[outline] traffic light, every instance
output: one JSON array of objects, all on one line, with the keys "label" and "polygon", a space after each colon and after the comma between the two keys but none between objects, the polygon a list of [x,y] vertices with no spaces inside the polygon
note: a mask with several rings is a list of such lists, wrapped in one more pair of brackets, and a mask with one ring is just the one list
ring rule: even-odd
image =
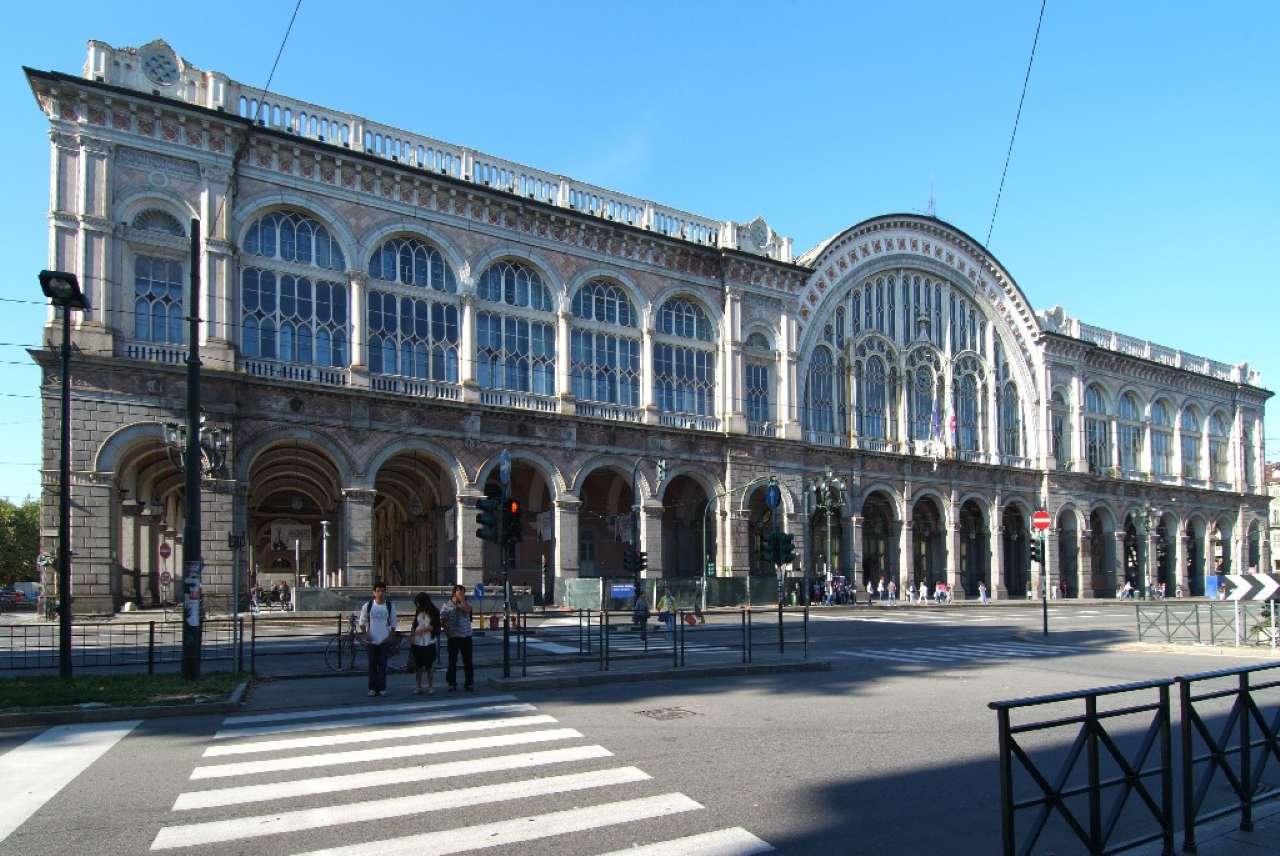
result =
[{"label": "traffic light", "polygon": [[790,564],[795,562],[796,558],[794,546],[794,536],[789,533],[778,533],[777,564]]},{"label": "traffic light", "polygon": [[491,493],[477,501],[477,510],[476,521],[478,525],[476,532],[477,536],[484,541],[496,543],[500,542],[499,531],[499,518],[501,501],[497,495]]},{"label": "traffic light", "polygon": [[647,551],[635,551],[635,573],[640,574],[647,570]]},{"label": "traffic light", "polygon": [[522,541],[523,524],[521,503],[515,499],[507,499],[502,502],[503,524],[503,541],[508,544],[516,543]]},{"label": "traffic light", "polygon": [[638,575],[647,569],[647,554],[643,551],[638,551],[629,545],[624,545],[623,559],[624,571],[629,575]]},{"label": "traffic light", "polygon": [[778,542],[776,533],[770,532],[761,533],[759,549],[759,560],[761,564],[773,565],[777,563],[777,558]]},{"label": "traffic light", "polygon": [[1031,541],[1030,550],[1031,548],[1031,562],[1038,563],[1043,565],[1045,557],[1044,554],[1044,545],[1042,539],[1036,538]]}]

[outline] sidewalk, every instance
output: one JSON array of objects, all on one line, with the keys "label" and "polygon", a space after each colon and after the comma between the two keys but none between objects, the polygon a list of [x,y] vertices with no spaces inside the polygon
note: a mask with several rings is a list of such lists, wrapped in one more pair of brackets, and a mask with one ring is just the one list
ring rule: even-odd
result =
[{"label": "sidewalk", "polygon": [[[1239,814],[1234,814],[1196,828],[1197,856],[1262,856],[1266,854],[1280,854],[1280,802],[1274,801],[1253,806],[1254,828],[1249,833],[1239,830]],[[1162,850],[1159,842],[1132,850],[1135,856],[1161,856]],[[1175,835],[1175,852],[1182,853],[1183,836],[1180,828]]]}]

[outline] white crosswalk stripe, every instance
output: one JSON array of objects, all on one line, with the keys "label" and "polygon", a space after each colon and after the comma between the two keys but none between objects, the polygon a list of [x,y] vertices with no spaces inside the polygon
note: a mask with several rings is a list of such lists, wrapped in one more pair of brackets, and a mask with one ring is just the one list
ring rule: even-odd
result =
[{"label": "white crosswalk stripe", "polygon": [[[190,774],[192,788],[178,795],[172,807],[174,823],[159,828],[150,849],[170,851],[279,837],[285,851],[324,845],[304,856],[340,856],[467,852],[538,841],[554,852],[599,853],[593,829],[637,823],[632,835],[641,839],[616,856],[751,856],[773,851],[770,845],[740,826],[717,829],[693,819],[692,834],[661,840],[663,827],[639,823],[672,815],[694,815],[706,807],[682,793],[668,792],[645,770],[616,761],[608,748],[590,743],[574,728],[548,727],[558,720],[508,695],[416,704],[339,707],[227,718],[202,756],[211,759],[249,756],[253,759],[197,765]],[[573,795],[570,809],[550,801],[558,795]],[[393,832],[369,833],[399,820]],[[546,804],[546,810],[530,814],[530,807]],[[354,749],[334,749],[354,744],[374,744]],[[354,773],[340,771],[346,765],[359,765]]]},{"label": "white crosswalk stripe", "polygon": [[942,662],[952,662],[982,660],[1036,659],[1090,651],[1087,647],[1013,642],[992,642],[988,643],[959,643],[943,646],[832,651],[834,655],[900,663],[931,664]]}]

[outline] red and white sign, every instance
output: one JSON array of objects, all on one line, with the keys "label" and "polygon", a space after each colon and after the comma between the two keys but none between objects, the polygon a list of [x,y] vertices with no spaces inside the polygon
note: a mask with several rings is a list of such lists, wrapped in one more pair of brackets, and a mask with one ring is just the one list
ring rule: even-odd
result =
[{"label": "red and white sign", "polygon": [[172,554],[172,550],[169,544],[167,542],[160,544],[159,550],[159,554],[162,559],[169,559]]},{"label": "red and white sign", "polygon": [[1033,527],[1037,530],[1042,532],[1049,529],[1051,525],[1051,517],[1047,510],[1041,509],[1034,512],[1031,519]]}]

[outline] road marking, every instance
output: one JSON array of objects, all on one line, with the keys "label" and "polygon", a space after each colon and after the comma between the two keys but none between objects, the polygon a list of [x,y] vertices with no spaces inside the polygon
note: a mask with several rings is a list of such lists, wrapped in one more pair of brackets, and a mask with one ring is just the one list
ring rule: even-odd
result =
[{"label": "road marking", "polygon": [[[513,695],[495,695],[479,699],[473,698],[450,699],[430,702],[414,702],[398,704],[378,704],[335,707],[269,714],[237,715],[226,717],[223,722],[224,727],[235,728],[244,725],[273,722],[294,722],[304,719],[316,719],[334,716],[378,712],[384,713],[400,711],[419,710],[473,705],[481,703],[485,704],[517,700]],[[231,733],[221,731],[215,735],[215,739],[224,736],[238,736],[239,732]]]},{"label": "road marking", "polygon": [[550,653],[561,654],[574,654],[585,653],[576,646],[570,646],[538,639],[531,638],[526,640],[525,644],[530,647]]},{"label": "road marking", "polygon": [[503,729],[555,723],[556,719],[548,715],[458,721],[406,727],[277,740],[263,741],[210,747],[205,750],[204,757],[213,757],[328,746],[464,732]]},{"label": "road marking", "polygon": [[139,724],[142,720],[129,720],[120,722],[54,726],[0,756],[0,792],[5,795],[0,804],[0,841],[4,840],[61,790],[101,757]]},{"label": "road marking", "polygon": [[221,731],[214,735],[216,739],[269,736],[290,733],[348,728],[370,725],[388,725],[480,716],[495,713],[511,713],[533,711],[534,706],[527,704],[490,705],[484,704],[475,707],[374,716],[355,717],[350,719],[267,726],[256,728],[237,729],[233,732]]},{"label": "road marking", "polygon": [[480,774],[610,757],[614,754],[598,744],[568,748],[408,767],[256,785],[238,786],[185,793],[178,796],[172,810],[179,811],[252,803],[262,803],[295,797],[352,791],[365,788],[441,780]]},{"label": "road marking", "polygon": [[196,767],[190,776],[192,780],[278,772],[334,765],[368,762],[438,754],[476,749],[483,749],[578,738],[584,735],[573,729],[564,728],[535,731],[509,735],[499,735],[340,752],[328,753],[208,766]]},{"label": "road marking", "polygon": [[418,856],[422,853],[447,854],[504,846],[577,832],[702,809],[702,805],[680,793],[670,793],[657,796],[609,803],[459,828],[439,830],[422,834],[314,851],[297,856],[366,856],[372,852],[382,856]]},{"label": "road marking", "polygon": [[741,827],[736,827],[642,846],[613,851],[600,856],[754,856],[775,851],[773,847]]},{"label": "road marking", "polygon": [[212,844],[236,840],[401,817],[460,808],[598,788],[649,780],[649,775],[633,766],[502,783],[331,806],[161,828],[151,847],[152,851]]}]

